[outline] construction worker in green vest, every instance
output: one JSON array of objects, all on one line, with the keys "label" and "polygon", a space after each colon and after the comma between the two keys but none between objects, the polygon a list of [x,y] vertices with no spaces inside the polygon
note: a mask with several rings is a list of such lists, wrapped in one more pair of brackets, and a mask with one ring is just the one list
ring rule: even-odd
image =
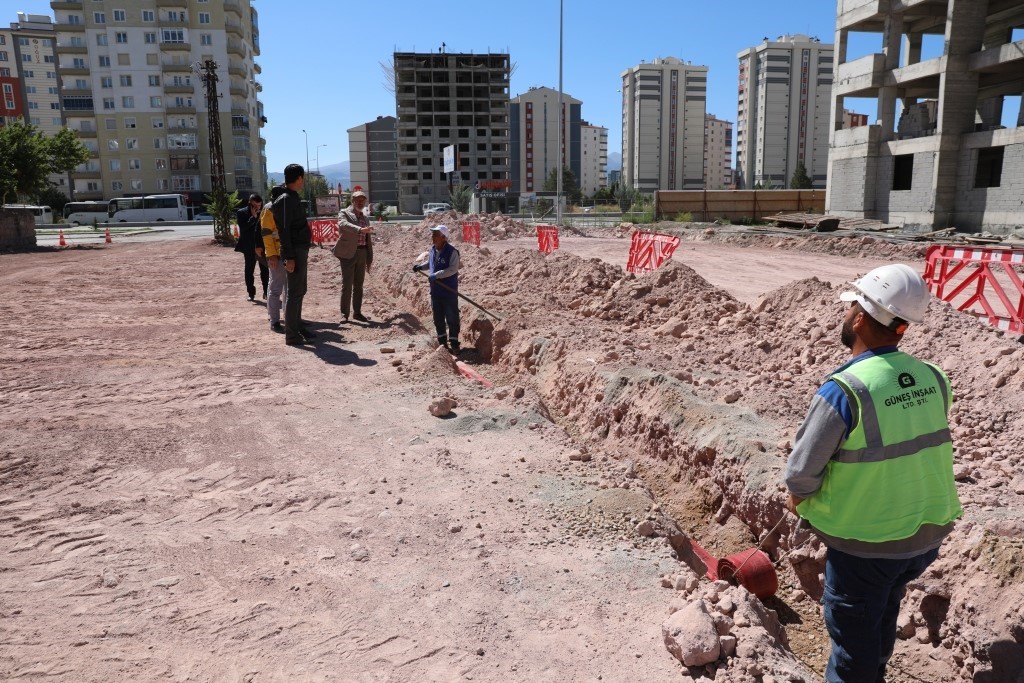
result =
[{"label": "construction worker in green vest", "polygon": [[949,380],[940,368],[897,350],[909,324],[923,321],[931,297],[924,281],[911,267],[897,263],[872,270],[839,297],[848,304],[841,330],[841,342],[851,350],[851,359],[835,371],[814,396],[787,463],[785,475],[790,509],[808,522],[827,548],[823,602],[825,621],[833,644],[824,680],[828,683],[881,683],[895,644],[899,608],[908,582],[919,577],[936,558],[942,541],[962,514],[953,476],[953,449],[947,416],[953,398]]}]

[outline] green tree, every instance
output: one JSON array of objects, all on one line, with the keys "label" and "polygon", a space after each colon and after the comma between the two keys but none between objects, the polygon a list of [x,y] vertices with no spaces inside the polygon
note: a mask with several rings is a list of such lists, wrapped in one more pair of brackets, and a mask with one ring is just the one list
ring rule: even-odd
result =
[{"label": "green tree", "polygon": [[64,207],[69,201],[65,194],[51,185],[39,193],[36,199],[38,205],[46,206],[50,206],[53,212],[55,218],[62,215]]},{"label": "green tree", "polygon": [[210,193],[205,196],[206,202],[204,206],[214,219],[214,238],[219,244],[230,245],[235,244],[231,229],[233,215],[239,204],[239,196],[237,190],[228,194],[225,188],[216,188]]},{"label": "green tree", "polygon": [[74,132],[65,128],[53,137],[46,137],[33,126],[20,121],[14,121],[0,128],[0,203],[6,203],[8,198],[16,199],[20,196],[36,197],[50,185],[48,175],[56,173],[66,173],[89,159],[89,151],[77,138]]},{"label": "green tree", "polygon": [[311,202],[315,204],[315,197],[322,196],[332,193],[324,176],[313,173],[307,173],[305,176],[305,191]]},{"label": "green tree", "polygon": [[[568,168],[563,166],[562,191],[568,204],[578,205],[581,201],[582,195],[578,180],[573,172]],[[543,187],[544,191],[550,192],[557,191],[557,169],[552,169],[545,180]]]},{"label": "green tree", "polygon": [[807,173],[804,163],[800,160],[797,164],[791,179],[790,182],[790,189],[812,189],[813,185],[812,182]]},{"label": "green tree", "polygon": [[624,181],[620,180],[613,188],[613,195],[615,200],[618,204],[621,211],[628,211],[638,202],[642,201],[642,194],[635,188],[629,185]]},{"label": "green tree", "polygon": [[615,197],[613,187],[602,187],[597,190],[593,197],[595,203],[609,203],[613,202]]},{"label": "green tree", "polygon": [[468,214],[473,192],[473,188],[468,185],[457,184],[453,186],[450,195],[452,207],[459,213],[464,214]]}]

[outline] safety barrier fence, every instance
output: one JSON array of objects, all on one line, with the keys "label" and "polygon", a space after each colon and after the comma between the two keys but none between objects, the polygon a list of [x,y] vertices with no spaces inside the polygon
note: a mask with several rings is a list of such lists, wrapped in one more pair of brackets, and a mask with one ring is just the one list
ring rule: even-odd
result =
[{"label": "safety barrier fence", "polygon": [[985,318],[998,329],[1019,334],[1024,333],[1024,249],[1015,249],[988,247],[969,248],[947,245],[934,245],[927,250],[924,278],[930,290],[936,297],[953,305],[957,310]]}]

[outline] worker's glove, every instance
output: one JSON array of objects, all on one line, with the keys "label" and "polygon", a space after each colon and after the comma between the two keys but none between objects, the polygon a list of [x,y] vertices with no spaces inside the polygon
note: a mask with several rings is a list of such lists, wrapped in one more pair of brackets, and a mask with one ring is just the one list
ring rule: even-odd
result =
[{"label": "worker's glove", "polygon": [[428,277],[430,283],[434,283],[436,279],[436,274],[431,273]]},{"label": "worker's glove", "polygon": [[416,264],[415,263],[412,267],[412,272],[416,273],[417,272],[420,270],[420,266]]}]

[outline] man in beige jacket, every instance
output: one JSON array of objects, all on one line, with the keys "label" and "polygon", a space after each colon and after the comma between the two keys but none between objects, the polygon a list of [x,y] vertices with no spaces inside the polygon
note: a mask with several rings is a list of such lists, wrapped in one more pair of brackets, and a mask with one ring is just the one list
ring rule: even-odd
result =
[{"label": "man in beige jacket", "polygon": [[366,194],[357,186],[351,197],[351,204],[339,213],[339,239],[333,250],[334,255],[340,260],[342,273],[342,285],[340,303],[341,323],[348,322],[351,304],[354,319],[361,322],[369,322],[361,310],[363,295],[363,286],[365,274],[371,268],[373,257],[371,236],[372,232],[368,216],[364,212],[367,202]]}]

